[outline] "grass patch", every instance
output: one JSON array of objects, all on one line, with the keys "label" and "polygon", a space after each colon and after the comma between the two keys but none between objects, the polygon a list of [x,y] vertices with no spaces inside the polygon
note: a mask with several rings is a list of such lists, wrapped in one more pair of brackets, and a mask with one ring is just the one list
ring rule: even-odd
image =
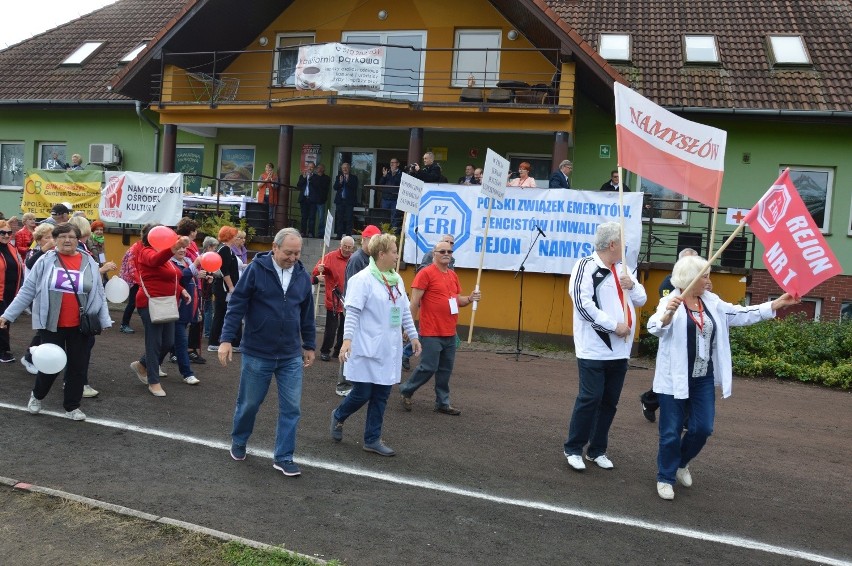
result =
[{"label": "grass patch", "polygon": [[[224,545],[222,557],[227,563],[236,566],[315,566],[318,562],[305,557],[293,554],[284,550],[272,549],[257,549],[240,543],[230,542]],[[341,566],[337,560],[326,562],[330,566]]]}]

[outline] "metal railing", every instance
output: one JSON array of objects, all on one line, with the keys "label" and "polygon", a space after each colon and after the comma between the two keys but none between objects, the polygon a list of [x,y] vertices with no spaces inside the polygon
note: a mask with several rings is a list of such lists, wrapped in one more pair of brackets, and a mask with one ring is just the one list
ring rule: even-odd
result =
[{"label": "metal railing", "polygon": [[[155,76],[152,85],[152,99],[161,105],[188,105],[271,104],[289,101],[335,97],[441,105],[515,105],[521,107],[559,107],[560,72],[558,50],[532,49],[421,49],[400,45],[384,45],[389,49],[401,50],[409,55],[410,66],[394,66],[391,58],[386,59],[381,88],[374,90],[342,90],[336,91],[304,90],[296,88],[294,77],[295,64],[294,49],[171,53],[162,54],[160,74]],[[459,54],[475,55],[481,66],[460,68],[457,63]],[[369,47],[359,43],[357,47]]]}]

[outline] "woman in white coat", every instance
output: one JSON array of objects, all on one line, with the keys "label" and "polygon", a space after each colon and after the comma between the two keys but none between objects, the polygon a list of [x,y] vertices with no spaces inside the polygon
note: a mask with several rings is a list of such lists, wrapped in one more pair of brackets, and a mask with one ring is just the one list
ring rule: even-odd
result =
[{"label": "woman in white coat", "polygon": [[413,321],[403,281],[394,268],[397,262],[398,252],[395,237],[389,233],[372,237],[369,243],[369,266],[351,278],[347,283],[345,305],[346,312],[343,339],[339,358],[344,364],[344,376],[354,387],[331,414],[331,436],[336,442],[342,440],[344,420],[368,403],[363,450],[392,457],[396,452],[382,442],[381,435],[384,412],[393,385],[399,383],[401,378],[402,334],[403,329],[410,339],[415,355],[420,355],[421,347]]},{"label": "woman in white coat", "polygon": [[[776,310],[800,302],[787,293],[773,301],[746,307],[728,303],[706,289],[710,270],[688,290],[684,292],[694,278],[706,268],[707,261],[697,256],[687,256],[677,261],[670,280],[676,289],[662,298],[655,314],[648,321],[648,331],[660,338],[653,385],[660,404],[657,490],[660,497],[667,500],[674,499],[673,485],[677,482],[687,488],[693,484],[687,464],[700,452],[713,430],[715,411],[714,386],[721,386],[723,399],[731,395],[732,369],[729,327],[750,325],[774,317]],[[686,411],[689,411],[687,432],[681,436]]]}]

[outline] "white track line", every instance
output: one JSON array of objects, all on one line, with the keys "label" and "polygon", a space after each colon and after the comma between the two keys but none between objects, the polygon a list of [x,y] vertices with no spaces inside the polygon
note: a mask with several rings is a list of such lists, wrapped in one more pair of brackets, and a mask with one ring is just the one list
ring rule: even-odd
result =
[{"label": "white track line", "polygon": [[[395,484],[409,486],[511,506],[544,511],[596,521],[673,535],[681,537],[774,554],[835,566],[852,566],[852,561],[841,559],[797,549],[773,545],[756,540],[732,535],[718,534],[617,515],[587,511],[582,509],[536,501],[498,496],[428,480],[374,471],[299,455],[299,463],[307,466],[350,475],[375,479]],[[139,433],[226,451],[230,449],[230,443],[205,439],[126,423],[120,421],[89,417],[86,423]],[[248,453],[258,457],[272,459],[272,452],[267,450],[249,449]],[[0,408],[4,408],[27,412],[24,406],[0,402]],[[42,410],[40,414],[64,418],[64,413]]]}]

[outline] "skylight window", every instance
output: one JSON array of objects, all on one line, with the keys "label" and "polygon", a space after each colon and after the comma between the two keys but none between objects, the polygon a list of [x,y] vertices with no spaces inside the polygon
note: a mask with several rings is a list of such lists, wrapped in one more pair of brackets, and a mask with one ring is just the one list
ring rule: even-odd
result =
[{"label": "skylight window", "polygon": [[811,61],[807,52],[803,38],[799,35],[769,35],[769,41],[773,59],[775,64],[804,65],[810,65]]},{"label": "skylight window", "polygon": [[130,62],[136,58],[145,48],[147,45],[147,43],[142,43],[131,51],[120,60],[120,64],[125,64]]},{"label": "skylight window", "polygon": [[684,35],[685,59],[686,63],[718,63],[720,60],[715,38],[713,35]]},{"label": "skylight window", "polygon": [[86,42],[75,51],[60,64],[65,65],[81,65],[95,53],[103,44],[103,42]]},{"label": "skylight window", "polygon": [[631,45],[630,36],[626,34],[605,33],[607,34],[601,34],[599,46],[599,52],[601,56],[608,60],[615,61],[630,61],[631,57]]}]

